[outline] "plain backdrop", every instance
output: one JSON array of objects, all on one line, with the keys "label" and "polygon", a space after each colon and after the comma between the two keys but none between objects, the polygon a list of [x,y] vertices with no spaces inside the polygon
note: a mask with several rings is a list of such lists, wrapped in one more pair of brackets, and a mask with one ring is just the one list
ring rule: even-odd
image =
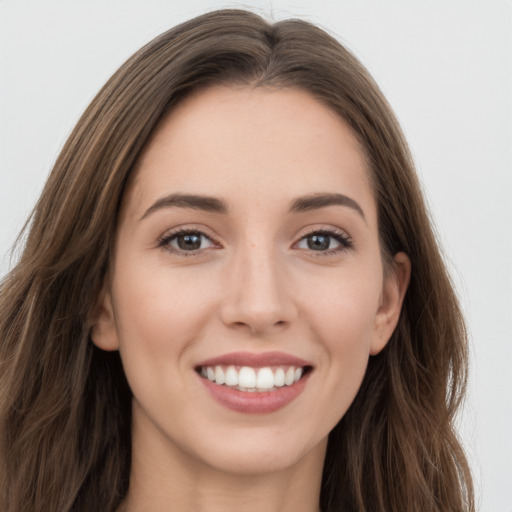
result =
[{"label": "plain backdrop", "polygon": [[8,272],[10,247],[28,215],[68,134],[91,99],[118,66],[145,42],[179,22],[218,7],[247,7],[271,19],[299,17],[315,22],[344,42],[369,69],[396,111],[411,146],[424,188],[468,321],[472,343],[470,390],[460,422],[460,431],[472,465],[481,512],[512,512],[512,96],[512,0],[377,0],[255,1],[248,3],[190,0],[0,0],[0,276]]}]

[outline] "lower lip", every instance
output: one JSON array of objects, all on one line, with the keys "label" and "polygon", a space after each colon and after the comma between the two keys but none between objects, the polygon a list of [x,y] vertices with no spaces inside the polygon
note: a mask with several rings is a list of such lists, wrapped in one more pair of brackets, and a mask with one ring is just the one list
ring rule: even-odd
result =
[{"label": "lower lip", "polygon": [[261,414],[274,412],[284,407],[295,399],[303,391],[310,374],[308,373],[297,382],[290,386],[283,386],[274,391],[254,392],[245,392],[222,385],[218,385],[209,380],[199,376],[204,385],[216,401],[227,408],[237,412],[253,414]]}]

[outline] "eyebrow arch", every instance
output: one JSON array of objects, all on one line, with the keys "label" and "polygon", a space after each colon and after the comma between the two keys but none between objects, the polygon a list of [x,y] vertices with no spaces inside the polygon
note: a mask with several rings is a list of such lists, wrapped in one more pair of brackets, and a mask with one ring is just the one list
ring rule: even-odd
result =
[{"label": "eyebrow arch", "polygon": [[[210,212],[224,214],[228,213],[228,207],[225,201],[214,197],[190,194],[174,193],[159,199],[151,206],[147,209],[140,219],[142,220],[154,212],[161,209],[174,207],[195,209]],[[356,201],[349,197],[338,193],[319,193],[301,197],[294,200],[290,208],[290,212],[295,213],[309,211],[335,205],[347,206],[353,209],[365,220],[365,216],[362,209]]]},{"label": "eyebrow arch", "polygon": [[154,212],[161,209],[173,207],[188,208],[217,213],[226,214],[228,210],[227,204],[223,201],[217,198],[206,196],[189,194],[175,193],[159,199],[151,206],[147,209],[140,219],[142,220]]},{"label": "eyebrow arch", "polygon": [[335,205],[345,206],[353,209],[366,221],[363,210],[357,202],[351,198],[342,194],[336,193],[320,193],[298,198],[294,200],[290,209],[291,212],[303,212]]}]

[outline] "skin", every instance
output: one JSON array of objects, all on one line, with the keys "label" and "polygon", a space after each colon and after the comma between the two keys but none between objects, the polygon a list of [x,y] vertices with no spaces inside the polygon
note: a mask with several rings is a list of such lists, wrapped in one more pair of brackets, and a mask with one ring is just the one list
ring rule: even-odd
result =
[{"label": "skin", "polygon": [[[411,269],[407,255],[396,254],[393,269],[384,273],[377,229],[377,209],[368,178],[364,152],[345,122],[307,93],[298,90],[239,87],[213,87],[186,99],[161,123],[139,161],[135,176],[124,198],[110,278],[99,305],[92,332],[93,341],[104,350],[119,350],[133,394],[133,459],[129,493],[122,507],[129,512],[146,510],[219,511],[317,511],[327,436],[352,403],[360,385],[370,356],[382,351],[396,325]],[[233,411],[217,403],[206,391],[194,367],[205,359],[241,350],[256,353],[278,350],[308,360],[314,368],[301,395],[278,411],[266,414],[249,414]],[[225,201],[229,211],[222,213],[180,206],[152,207],[162,198],[175,193],[205,195]],[[331,205],[304,211],[289,211],[296,198],[334,192],[347,196],[359,205]],[[204,232],[199,251],[180,251],[176,237],[162,247],[160,241],[178,228]],[[320,251],[311,249],[308,235],[326,229],[350,240],[350,248],[331,237]]]}]

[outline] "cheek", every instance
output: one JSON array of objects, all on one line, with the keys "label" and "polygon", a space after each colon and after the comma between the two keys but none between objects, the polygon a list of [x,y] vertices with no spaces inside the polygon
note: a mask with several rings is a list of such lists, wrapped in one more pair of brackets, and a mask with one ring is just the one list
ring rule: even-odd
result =
[{"label": "cheek", "polygon": [[317,279],[314,287],[309,286],[308,293],[302,294],[302,309],[309,318],[310,325],[335,353],[339,349],[362,348],[368,344],[374,331],[375,322],[380,300],[382,276],[371,268],[366,267],[360,270],[351,268],[346,272],[342,272],[327,279]]},{"label": "cheek", "polygon": [[324,281],[315,288],[314,293],[307,295],[307,305],[303,304],[303,311],[307,314],[306,321],[322,356],[322,361],[318,377],[322,382],[322,387],[325,391],[318,403],[318,414],[325,414],[328,410],[330,429],[334,426],[345,413],[356,396],[364,376],[370,355],[370,344],[375,333],[375,323],[380,297],[379,277],[363,273],[354,272],[337,280]]},{"label": "cheek", "polygon": [[[115,311],[120,352],[127,377],[133,389],[152,382],[160,389],[166,389],[170,380],[178,383],[182,382],[178,377],[190,368],[183,367],[186,359],[181,356],[198,340],[214,306],[213,292],[201,285],[201,280],[190,279],[187,273],[163,272],[161,268],[144,267],[142,269],[126,265],[117,275],[114,285]],[[176,378],[168,379],[171,372]],[[161,382],[155,383],[159,378]]]},{"label": "cheek", "polygon": [[114,305],[120,353],[125,373],[137,403],[152,417],[156,411],[165,416],[175,409],[186,410],[191,399],[191,391],[187,387],[190,369],[187,365],[187,351],[197,343],[213,308],[213,294],[206,288],[200,286],[201,280],[191,279],[186,272],[163,272],[161,267],[119,266],[113,289],[115,301]]}]

